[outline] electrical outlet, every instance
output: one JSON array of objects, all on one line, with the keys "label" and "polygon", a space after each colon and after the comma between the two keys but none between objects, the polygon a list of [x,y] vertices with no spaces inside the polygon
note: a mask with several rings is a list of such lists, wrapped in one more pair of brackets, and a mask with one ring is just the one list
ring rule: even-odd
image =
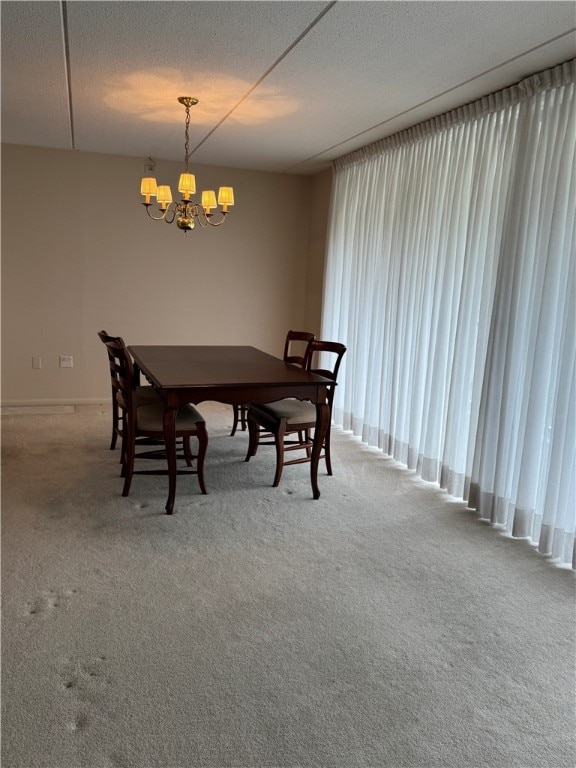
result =
[{"label": "electrical outlet", "polygon": [[63,355],[59,355],[59,367],[64,368],[72,368],[73,366],[73,356]]},{"label": "electrical outlet", "polygon": [[33,356],[32,359],[32,368],[35,369],[41,369],[42,365],[42,358],[39,356]]}]

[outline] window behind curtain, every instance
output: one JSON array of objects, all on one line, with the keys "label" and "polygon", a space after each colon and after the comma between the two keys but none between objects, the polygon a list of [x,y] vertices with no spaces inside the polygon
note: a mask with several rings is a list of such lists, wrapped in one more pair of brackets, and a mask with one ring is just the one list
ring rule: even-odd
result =
[{"label": "window behind curtain", "polygon": [[540,552],[567,562],[573,558],[575,518],[576,413],[575,392],[576,329],[574,276],[576,203],[574,164],[576,143],[575,60],[532,77],[515,86],[346,156],[335,163],[326,271],[322,335],[348,345],[334,401],[334,420],[384,451],[478,509],[480,516],[520,537],[536,541]]}]

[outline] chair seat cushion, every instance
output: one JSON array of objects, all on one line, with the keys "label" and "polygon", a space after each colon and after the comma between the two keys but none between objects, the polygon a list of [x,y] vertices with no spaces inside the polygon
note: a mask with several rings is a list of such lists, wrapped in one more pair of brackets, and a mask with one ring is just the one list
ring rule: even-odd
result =
[{"label": "chair seat cushion", "polygon": [[316,423],[316,406],[312,403],[308,401],[303,401],[293,398],[288,398],[282,400],[264,404],[260,404],[252,406],[257,413],[259,411],[278,420],[286,418],[288,426],[295,424]]},{"label": "chair seat cushion", "polygon": [[[162,403],[157,405],[146,405],[142,406],[137,409],[137,425],[140,430],[163,432],[163,423],[164,407]],[[206,423],[201,415],[193,405],[189,404],[183,406],[178,410],[176,422],[176,430],[194,430],[199,423]]]},{"label": "chair seat cushion", "polygon": [[[149,386],[138,386],[135,390],[135,404],[137,408],[153,405],[157,405],[163,407],[163,400],[155,391],[153,387]],[[124,397],[121,391],[116,391],[116,401],[121,408],[126,409],[127,405]]]},{"label": "chair seat cushion", "polygon": [[162,403],[162,399],[156,392],[152,386],[138,386],[135,393],[136,401],[136,406],[139,407],[146,405],[157,404]]}]

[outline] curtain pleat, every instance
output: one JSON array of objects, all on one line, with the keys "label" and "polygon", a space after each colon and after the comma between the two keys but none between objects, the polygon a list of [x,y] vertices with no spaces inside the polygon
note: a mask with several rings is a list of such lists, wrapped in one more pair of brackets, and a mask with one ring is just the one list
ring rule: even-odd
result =
[{"label": "curtain pleat", "polygon": [[468,503],[482,518],[509,531],[512,536],[531,539],[542,553],[569,563],[574,556],[576,431],[575,390],[576,328],[574,284],[576,197],[574,167],[576,143],[575,60],[538,74],[517,85],[359,150],[335,162],[323,306],[323,336],[343,341],[348,347],[334,401],[334,421]]}]

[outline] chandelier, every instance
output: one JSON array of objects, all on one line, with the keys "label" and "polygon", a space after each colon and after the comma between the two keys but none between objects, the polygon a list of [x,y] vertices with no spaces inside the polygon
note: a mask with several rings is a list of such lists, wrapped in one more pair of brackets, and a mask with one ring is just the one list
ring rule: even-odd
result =
[{"label": "chandelier", "polygon": [[[150,218],[168,223],[175,221],[178,227],[186,233],[198,224],[203,227],[222,225],[228,213],[228,207],[234,204],[233,187],[219,187],[217,202],[214,190],[203,190],[200,204],[190,198],[196,193],[195,176],[189,172],[189,138],[190,108],[198,103],[198,99],[191,97],[179,97],[178,102],[184,105],[186,111],[185,134],[185,152],[184,171],[180,176],[178,190],[183,197],[179,202],[173,201],[170,185],[157,185],[156,179],[151,176],[146,176],[142,178],[140,190],[145,199],[143,203]],[[155,196],[159,207],[156,211],[159,215],[155,215],[150,211],[152,204],[149,200]],[[213,209],[217,209],[217,205],[221,206],[218,219],[214,219]],[[146,170],[153,171],[154,165],[152,160],[152,166],[146,166]]]}]

